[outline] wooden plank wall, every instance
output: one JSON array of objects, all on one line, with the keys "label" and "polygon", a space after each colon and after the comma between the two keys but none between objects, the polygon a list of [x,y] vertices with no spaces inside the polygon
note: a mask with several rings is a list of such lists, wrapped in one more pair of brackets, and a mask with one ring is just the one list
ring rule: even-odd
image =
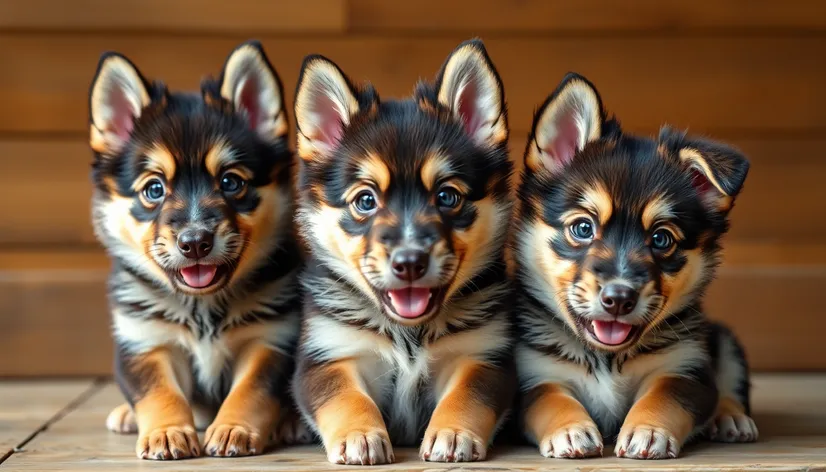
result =
[{"label": "wooden plank wall", "polygon": [[826,369],[821,340],[826,324],[820,290],[826,288],[826,125],[826,4],[819,0],[641,0],[631,3],[608,0],[427,0],[409,1],[363,0],[119,0],[0,0],[0,339],[0,376],[101,374],[110,372],[111,358],[104,285],[107,261],[95,243],[89,222],[89,152],[86,145],[88,85],[101,51],[117,50],[130,56],[148,76],[161,78],[174,88],[194,89],[203,75],[217,72],[228,51],[247,38],[261,39],[285,84],[289,102],[301,60],[307,53],[322,53],[336,60],[355,80],[371,79],[385,97],[408,94],[417,79],[432,77],[449,51],[464,38],[483,37],[505,83],[513,131],[513,156],[519,161],[534,108],[570,69],[583,73],[598,85],[608,108],[617,114],[628,130],[652,134],[664,122],[733,143],[752,157],[753,165],[746,190],[734,211],[726,262],[709,294],[709,311],[734,326],[746,343],[756,369]]}]

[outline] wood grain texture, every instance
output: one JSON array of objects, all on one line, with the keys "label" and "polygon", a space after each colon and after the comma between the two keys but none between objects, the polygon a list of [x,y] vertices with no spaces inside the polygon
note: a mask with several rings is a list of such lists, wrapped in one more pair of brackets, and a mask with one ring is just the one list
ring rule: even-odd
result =
[{"label": "wood grain texture", "polygon": [[[472,464],[442,464],[421,462],[413,449],[396,449],[397,464],[362,468],[350,466],[345,470],[396,471],[471,470],[569,470],[573,467],[583,470],[739,470],[810,471],[826,469],[826,399],[819,393],[826,390],[826,377],[799,375],[761,375],[754,380],[754,415],[761,433],[760,442],[753,444],[718,444],[704,443],[686,448],[681,458],[667,461],[636,461],[615,458],[609,451],[604,458],[574,461],[544,459],[532,447],[494,448],[488,461]],[[135,459],[133,451],[136,435],[116,435],[105,430],[103,422],[110,409],[123,401],[115,385],[109,385],[32,440],[24,452],[14,454],[1,466],[14,470],[96,470],[117,471],[144,470],[149,464]],[[302,472],[346,469],[327,463],[322,448],[315,446],[275,450],[263,456],[225,459],[203,458],[185,461],[153,463],[151,468],[168,471],[201,470],[263,470]]]},{"label": "wood grain texture", "polygon": [[107,307],[105,284],[108,263],[99,251],[66,254],[60,253],[4,253],[0,258],[0,376],[77,375],[94,375],[112,372],[112,347],[109,329],[110,322]]},{"label": "wood grain texture", "polygon": [[53,382],[35,381],[11,381],[7,380],[0,382],[0,437],[0,457],[21,444],[34,432],[92,385],[92,381],[84,380]]},{"label": "wood grain texture", "polygon": [[[617,114],[629,130],[654,132],[662,122],[721,135],[748,131],[793,133],[816,132],[826,128],[826,71],[816,59],[826,48],[826,36],[776,37],[744,37],[492,38],[485,42],[505,84],[513,131],[527,132],[535,109],[569,70],[579,71],[596,83],[609,110]],[[161,78],[174,88],[196,89],[202,75],[217,73],[227,55],[245,36],[223,39],[178,37],[173,39],[154,36],[138,37],[118,35],[0,35],[0,61],[6,72],[0,75],[0,132],[88,132],[88,87],[101,51],[118,50],[132,59],[148,77]],[[417,78],[432,78],[446,57],[465,36],[400,38],[387,35],[381,37],[291,38],[269,39],[262,42],[286,86],[287,106],[291,110],[292,92],[303,57],[309,53],[323,53],[337,62],[356,80],[370,79],[385,98],[410,95]]]},{"label": "wood grain texture", "polygon": [[[83,137],[51,140],[21,139],[0,141],[0,156],[5,156],[4,172],[0,173],[0,201],[17,203],[0,207],[0,244],[95,244],[90,217],[91,182],[89,177],[91,153]],[[823,243],[826,230],[826,186],[821,183],[826,172],[826,138],[785,139],[746,137],[728,140],[743,151],[753,162],[746,185],[732,212],[732,228],[727,241],[811,245]],[[524,134],[514,133],[511,142],[511,157],[521,169],[525,140]]]},{"label": "wood grain texture", "polygon": [[94,31],[192,33],[218,33],[267,34],[291,32],[342,32],[346,26],[346,0],[236,0],[229,4],[220,0],[120,0],[116,2],[104,0],[75,0],[71,2],[62,2],[51,0],[31,0],[23,2],[16,0],[0,0],[0,30],[79,31],[83,32]]},{"label": "wood grain texture", "polygon": [[585,2],[574,2],[563,0],[527,0],[513,1],[491,0],[461,0],[457,1],[425,0],[414,2],[390,2],[383,0],[350,0],[349,25],[352,31],[401,31],[437,33],[462,31],[471,34],[498,33],[556,33],[659,32],[719,31],[723,32],[786,29],[821,31],[826,28],[826,19],[822,3],[817,0],[798,0],[782,3],[770,0],[728,0],[670,1],[648,0],[636,1],[632,4],[605,0],[592,0]]}]

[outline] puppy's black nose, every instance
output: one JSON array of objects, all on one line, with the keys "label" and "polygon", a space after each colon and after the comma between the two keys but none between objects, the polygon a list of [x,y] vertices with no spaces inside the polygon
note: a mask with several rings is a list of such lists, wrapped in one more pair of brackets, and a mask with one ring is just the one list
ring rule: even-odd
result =
[{"label": "puppy's black nose", "polygon": [[638,299],[638,293],[630,287],[622,284],[609,284],[602,289],[600,296],[601,305],[607,312],[615,316],[621,316],[626,315],[632,312],[636,306]]},{"label": "puppy's black nose", "polygon": [[177,245],[181,253],[188,258],[197,259],[205,257],[211,252],[214,241],[214,234],[202,229],[191,229],[181,232],[178,236],[177,241]]},{"label": "puppy's black nose", "polygon": [[429,260],[429,253],[419,250],[403,249],[395,252],[392,258],[391,265],[393,273],[399,279],[410,282],[422,278],[428,270]]}]

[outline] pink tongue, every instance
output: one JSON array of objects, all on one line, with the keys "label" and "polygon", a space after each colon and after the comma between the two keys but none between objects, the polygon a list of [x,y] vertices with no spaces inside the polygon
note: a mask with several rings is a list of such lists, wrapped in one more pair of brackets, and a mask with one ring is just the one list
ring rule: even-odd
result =
[{"label": "pink tongue", "polygon": [[398,315],[404,318],[416,318],[424,314],[428,306],[430,298],[430,289],[424,288],[403,288],[405,289],[391,290],[387,292],[394,309]]},{"label": "pink tongue", "polygon": [[615,321],[592,321],[592,326],[597,339],[604,344],[609,345],[618,345],[623,343],[628,337],[631,331],[632,327],[631,325]]},{"label": "pink tongue", "polygon": [[195,288],[203,288],[209,286],[211,282],[212,282],[217,271],[217,267],[214,265],[206,265],[196,264],[196,265],[182,269],[180,271],[185,283],[189,286]]}]

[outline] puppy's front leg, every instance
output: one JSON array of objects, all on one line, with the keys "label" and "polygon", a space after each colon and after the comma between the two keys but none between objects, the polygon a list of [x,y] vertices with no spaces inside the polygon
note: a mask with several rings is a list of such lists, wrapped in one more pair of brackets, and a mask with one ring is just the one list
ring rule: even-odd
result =
[{"label": "puppy's front leg", "polygon": [[379,408],[368,394],[354,360],[346,359],[323,364],[311,364],[300,367],[296,377],[298,391],[297,400],[302,403],[303,409],[311,415],[326,450],[330,462],[338,464],[365,465],[385,464],[393,462],[394,456],[388,433]]},{"label": "puppy's front leg", "polygon": [[269,346],[262,343],[254,343],[241,352],[235,365],[233,384],[214,421],[206,430],[205,439],[205,453],[214,456],[228,456],[251,455],[262,453],[269,440],[281,410],[281,404],[275,393],[279,390],[286,392],[287,375],[282,370],[286,360]]},{"label": "puppy's front leg", "polygon": [[538,445],[543,456],[553,458],[579,458],[603,455],[603,438],[597,426],[581,403],[562,385],[547,383],[535,387],[525,394],[524,423],[528,434]]},{"label": "puppy's front leg", "polygon": [[451,462],[459,462],[485,460],[488,445],[492,438],[498,421],[512,402],[516,381],[513,369],[500,368],[474,360],[465,360],[457,363],[455,368],[448,375],[444,388],[424,436],[420,451],[421,458],[428,461]]},{"label": "puppy's front leg", "polygon": [[140,459],[178,459],[200,455],[200,446],[194,424],[192,412],[175,373],[171,351],[165,347],[158,347],[148,352],[137,355],[128,355],[118,350],[117,369],[118,382],[133,407],[139,435],[135,451]]},{"label": "puppy's front leg", "polygon": [[617,456],[638,459],[653,459],[676,458],[686,440],[696,427],[705,425],[713,413],[717,402],[717,391],[711,378],[705,382],[694,378],[670,376],[662,376],[653,380],[641,390],[642,394],[630,410],[619,433],[615,451]]}]

